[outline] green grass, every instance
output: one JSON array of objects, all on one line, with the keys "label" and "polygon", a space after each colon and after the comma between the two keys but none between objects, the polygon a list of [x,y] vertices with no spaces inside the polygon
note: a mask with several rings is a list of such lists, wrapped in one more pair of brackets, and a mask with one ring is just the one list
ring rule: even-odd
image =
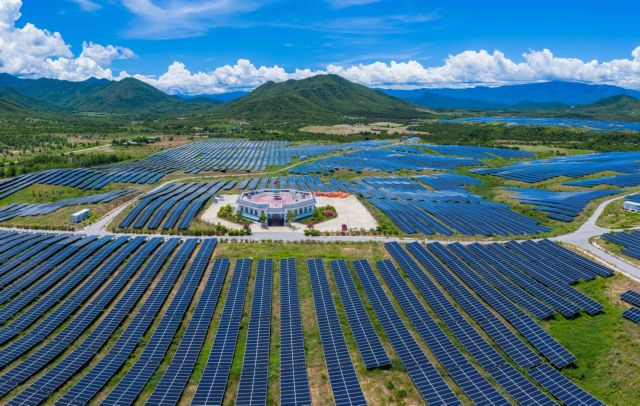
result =
[{"label": "green grass", "polygon": [[632,228],[640,225],[640,213],[636,213],[624,210],[623,205],[624,200],[620,199],[609,204],[598,219],[596,223],[599,226],[607,228],[616,229]]},{"label": "green grass", "polygon": [[555,319],[545,323],[551,334],[557,340],[577,357],[576,368],[563,368],[562,373],[583,388],[604,402],[611,405],[635,405],[640,397],[640,329],[638,325],[622,318],[622,312],[629,306],[620,302],[619,295],[629,288],[640,289],[640,284],[619,274],[609,279],[599,278],[590,282],[580,284],[576,287],[586,294],[604,305],[604,312],[595,316],[582,315],[574,319]]}]

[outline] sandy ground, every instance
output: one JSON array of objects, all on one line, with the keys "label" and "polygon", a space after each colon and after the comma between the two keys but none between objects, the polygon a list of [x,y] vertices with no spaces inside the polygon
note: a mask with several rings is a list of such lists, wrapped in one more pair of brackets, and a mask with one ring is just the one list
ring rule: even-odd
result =
[{"label": "sandy ground", "polygon": [[354,195],[344,198],[339,198],[317,197],[317,207],[328,205],[336,207],[337,217],[316,225],[315,228],[321,231],[341,231],[342,224],[346,224],[349,229],[362,229],[366,230],[375,229],[377,225],[376,221],[366,208]]},{"label": "sandy ground", "polygon": [[[316,225],[315,228],[321,231],[341,231],[342,224],[346,224],[349,229],[362,229],[366,230],[375,229],[377,225],[376,221],[363,204],[354,196],[350,196],[346,198],[317,197],[317,207],[330,205],[336,208],[338,217]],[[236,206],[237,194],[233,195],[223,195],[223,200],[211,204],[203,213],[200,217],[201,220],[212,224],[220,224],[231,229],[241,229],[240,225],[222,219],[217,216],[218,210],[223,206],[230,204],[234,209]],[[282,232],[303,233],[306,225],[299,223],[292,223],[291,226],[279,227],[271,227],[264,229],[258,224],[251,224],[252,233],[271,232],[277,231]]]}]

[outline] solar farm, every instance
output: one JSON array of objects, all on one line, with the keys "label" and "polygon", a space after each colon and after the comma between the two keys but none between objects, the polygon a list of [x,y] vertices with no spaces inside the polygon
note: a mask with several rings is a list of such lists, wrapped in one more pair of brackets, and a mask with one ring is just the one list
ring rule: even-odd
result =
[{"label": "solar farm", "polygon": [[[7,405],[134,405],[310,405],[465,404],[580,405],[631,404],[640,394],[640,359],[635,355],[640,337],[640,231],[590,227],[607,204],[638,191],[640,152],[571,155],[537,159],[534,153],[519,149],[429,144],[419,140],[359,141],[333,144],[212,138],[181,145],[143,158],[90,168],[55,169],[24,174],[0,182],[0,400]],[[291,224],[258,225],[242,235],[227,233],[203,216],[211,207],[232,204],[232,196],[292,190],[336,205],[338,230],[309,235]],[[377,222],[369,229],[349,229],[349,205],[336,203],[350,197]],[[67,226],[69,212],[86,208],[98,213],[74,227]]]}]

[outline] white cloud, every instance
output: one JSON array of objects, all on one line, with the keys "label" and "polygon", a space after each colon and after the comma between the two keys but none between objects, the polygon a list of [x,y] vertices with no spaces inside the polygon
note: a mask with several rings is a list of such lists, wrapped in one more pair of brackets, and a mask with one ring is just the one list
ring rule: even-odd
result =
[{"label": "white cloud", "polygon": [[270,0],[166,0],[162,1],[152,0],[121,0],[123,5],[136,17],[125,32],[126,36],[134,38],[153,39],[185,38],[203,35],[212,27],[231,25],[228,19],[238,14],[253,11],[265,5]]},{"label": "white cloud", "polygon": [[169,67],[166,73],[156,78],[139,75],[133,76],[169,93],[188,94],[208,94],[221,93],[232,90],[247,90],[252,89],[268,81],[282,82],[291,79],[301,79],[312,76],[318,73],[308,69],[298,70],[288,73],[282,68],[278,66],[268,67],[263,66],[257,67],[247,60],[241,59],[234,65],[225,65],[208,72],[197,72],[193,73],[186,69],[185,64],[178,62],[173,62]]},{"label": "white cloud", "polygon": [[113,74],[109,67],[114,60],[119,59],[131,58],[134,54],[130,49],[111,45],[105,46],[88,42],[82,43],[82,51],[79,56],[75,57],[70,48],[59,33],[41,29],[30,23],[26,23],[23,27],[17,27],[16,23],[21,16],[20,10],[22,6],[22,0],[0,0],[0,72],[26,77],[44,77],[71,80],[83,80],[90,77],[113,79]]},{"label": "white cloud", "polygon": [[580,81],[591,83],[611,84],[640,89],[640,46],[631,52],[632,59],[618,59],[601,62],[595,60],[585,61],[575,58],[563,58],[554,56],[550,50],[535,51],[531,50],[522,55],[523,60],[519,62],[508,58],[502,52],[496,51],[491,53],[484,50],[476,51],[466,51],[447,57],[442,65],[434,67],[425,67],[417,61],[362,64],[348,67],[329,65],[326,70],[350,80],[370,86],[391,87],[465,87],[479,85],[493,86],[529,82],[555,80]]},{"label": "white cloud", "polygon": [[590,83],[611,84],[640,89],[640,45],[631,52],[632,59],[617,59],[603,62],[555,57],[550,50],[530,51],[522,55],[522,61],[516,62],[498,51],[466,51],[447,57],[442,65],[428,68],[416,61],[398,62],[378,62],[348,66],[329,65],[322,70],[300,69],[289,72],[278,66],[269,67],[263,66],[257,67],[247,60],[241,59],[234,65],[226,65],[207,72],[190,72],[183,63],[174,62],[161,77],[135,76],[168,93],[194,94],[219,93],[227,91],[252,89],[269,80],[278,82],[329,73],[339,75],[351,81],[372,87],[402,88],[443,87],[467,87],[479,85],[493,86],[553,80],[580,81]]},{"label": "white cloud", "polygon": [[77,4],[83,11],[90,12],[95,11],[103,7],[99,4],[93,1],[89,0],[69,0],[72,2]]},{"label": "white cloud", "polygon": [[[586,61],[575,58],[557,57],[548,49],[527,51],[517,60],[511,59],[500,51],[470,50],[449,56],[438,66],[425,66],[414,60],[379,62],[364,64],[332,64],[320,69],[298,69],[288,71],[279,66],[257,66],[245,59],[240,59],[233,65],[224,65],[208,71],[191,72],[181,61],[173,62],[161,76],[133,75],[160,89],[170,93],[200,94],[252,89],[270,80],[279,82],[291,79],[300,79],[319,74],[331,73],[370,87],[408,88],[429,87],[466,87],[478,85],[495,86],[509,84],[555,80],[581,81],[589,83],[612,84],[640,90],[640,45],[630,52],[630,57],[605,61],[592,60]],[[59,33],[46,30],[27,22],[19,28],[16,23],[21,18],[22,0],[0,0],[0,71],[23,77],[44,77],[71,80],[82,80],[92,77],[115,79],[132,76],[125,72],[113,73],[110,67],[115,60],[135,57],[133,51],[123,47],[84,42],[80,53],[75,55]],[[123,0],[143,18],[162,20],[167,17],[171,23],[184,22],[179,16],[172,19],[171,14],[192,17],[197,14],[228,13],[241,7],[257,7],[260,2],[244,2],[240,7],[235,0],[192,1],[184,0],[164,0],[161,8],[151,0]]]}]

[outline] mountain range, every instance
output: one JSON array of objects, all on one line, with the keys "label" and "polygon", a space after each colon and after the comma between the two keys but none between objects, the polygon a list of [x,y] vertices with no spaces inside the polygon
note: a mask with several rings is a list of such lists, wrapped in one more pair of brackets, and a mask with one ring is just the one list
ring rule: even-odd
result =
[{"label": "mountain range", "polygon": [[199,98],[186,100],[165,93],[145,83],[133,78],[128,78],[118,81],[111,81],[92,78],[84,81],[78,82],[50,79],[22,79],[0,72],[0,100],[4,103],[14,103],[18,111],[40,111],[73,113],[84,112],[92,112],[116,114],[130,114],[143,115],[185,111],[196,109],[210,108],[220,102]]},{"label": "mountain range", "polygon": [[576,117],[597,119],[640,120],[640,92],[615,86],[562,82],[552,82],[496,87],[479,87],[464,89],[433,89],[399,90],[372,89],[349,81],[337,75],[319,75],[300,80],[289,80],[281,83],[267,82],[251,92],[236,92],[219,95],[181,96],[170,95],[134,78],[112,81],[96,79],[74,82],[50,79],[22,79],[0,72],[0,116],[28,117],[64,115],[69,117],[86,112],[150,117],[206,114],[216,116],[254,121],[282,122],[336,122],[347,119],[393,119],[406,120],[426,114],[420,107],[435,109],[471,110],[483,114],[503,114],[560,117]]},{"label": "mountain range", "polygon": [[550,81],[551,82],[523,84],[495,87],[478,87],[454,89],[444,88],[404,90],[381,89],[383,92],[425,107],[444,109],[491,110],[507,110],[512,109],[521,110],[552,109],[565,108],[578,105],[587,105],[613,96],[626,95],[640,100],[640,91],[609,85],[597,85],[574,82]]}]

